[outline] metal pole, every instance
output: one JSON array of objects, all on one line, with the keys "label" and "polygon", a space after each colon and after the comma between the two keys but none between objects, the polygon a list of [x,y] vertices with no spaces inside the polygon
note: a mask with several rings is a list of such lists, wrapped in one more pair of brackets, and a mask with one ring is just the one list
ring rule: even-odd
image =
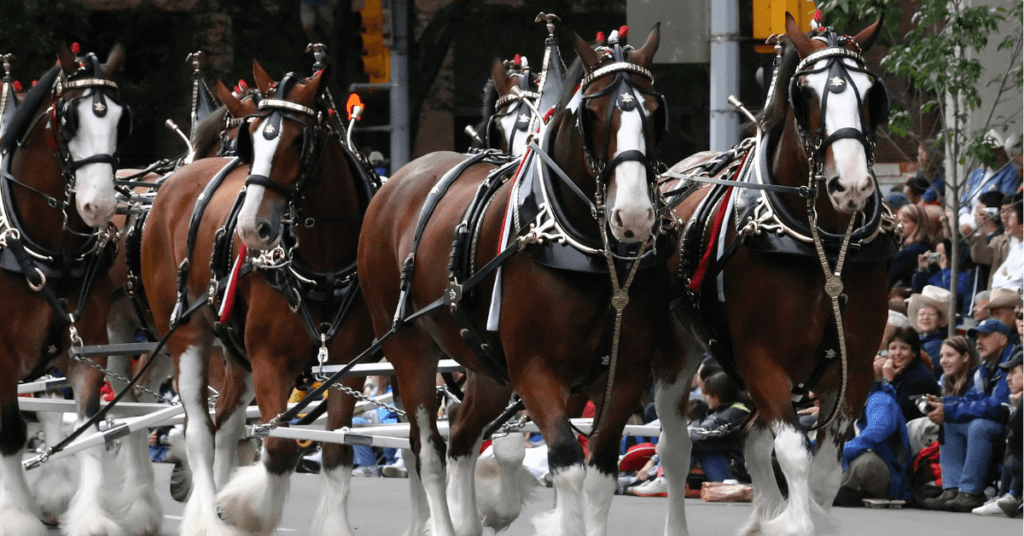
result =
[{"label": "metal pole", "polygon": [[390,73],[391,77],[390,104],[390,172],[391,174],[410,161],[409,83],[408,64],[408,16],[409,4],[408,0],[392,0],[393,46],[390,53]]},{"label": "metal pole", "polygon": [[739,12],[737,0],[710,0],[710,67],[710,125],[709,148],[713,151],[724,151],[738,143],[740,119],[737,112],[728,102],[729,95],[739,95]]}]

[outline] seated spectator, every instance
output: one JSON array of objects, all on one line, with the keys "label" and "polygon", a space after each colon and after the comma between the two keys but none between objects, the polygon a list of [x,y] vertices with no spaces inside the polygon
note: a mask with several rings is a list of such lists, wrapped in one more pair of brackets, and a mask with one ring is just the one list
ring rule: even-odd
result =
[{"label": "seated spectator", "polygon": [[907,476],[907,463],[910,459],[910,447],[906,424],[897,402],[897,395],[890,385],[882,381],[882,377],[876,370],[876,380],[871,389],[864,411],[856,423],[859,433],[844,445],[842,457],[843,476],[841,486],[834,502],[838,506],[861,506],[861,498],[875,498],[905,500],[909,499],[909,484]]},{"label": "seated spectator", "polygon": [[[989,240],[987,236],[976,234],[971,237],[970,255],[974,262],[991,268],[987,287],[992,289],[1000,287],[1020,288],[1024,281],[1024,262],[1021,243],[1024,230],[1021,205],[1021,198],[1019,194],[1014,196],[1005,196],[1000,206],[1000,216],[1005,232]],[[1011,251],[1016,253],[1011,256]]]},{"label": "seated spectator", "polygon": [[[939,353],[948,325],[948,318],[947,314],[950,295],[947,289],[931,285],[926,285],[920,294],[913,294],[908,301],[908,316],[913,323],[920,337],[922,350],[928,354],[932,364],[937,363],[940,357]],[[939,376],[938,367],[932,367],[935,378]]]},{"label": "seated spectator", "polygon": [[939,381],[942,396],[950,396],[963,397],[973,386],[974,372],[979,364],[979,359],[967,338],[962,336],[954,336],[943,341],[940,353],[940,363],[942,374]]},{"label": "seated spectator", "polygon": [[917,332],[911,327],[895,328],[890,335],[886,360],[881,363],[880,371],[875,373],[892,386],[894,396],[904,418],[904,422],[924,416],[912,400],[916,397],[929,394],[936,395],[940,392],[938,384],[933,375],[921,361],[921,343]]},{"label": "seated spectator", "polygon": [[987,290],[983,290],[976,293],[973,298],[972,311],[971,316],[965,319],[964,326],[967,330],[976,326],[989,317],[987,306],[990,300],[991,295],[991,291]]},{"label": "seated spectator", "polygon": [[740,401],[740,391],[724,372],[717,372],[704,380],[703,392],[711,412],[703,419],[688,426],[689,435],[692,442],[691,465],[699,462],[704,471],[708,481],[720,482],[730,478],[749,482],[749,477],[746,473],[743,459],[741,443],[742,424],[750,413],[750,409]]},{"label": "seated spectator", "polygon": [[[952,273],[950,265],[949,253],[952,247],[949,238],[943,238],[934,244],[931,250],[918,256],[918,264],[917,269],[912,278],[912,288],[915,293],[921,293],[926,285],[931,285],[945,289],[951,288],[951,281]],[[969,304],[971,276],[967,272],[959,271],[957,281],[957,310],[966,317],[969,311],[963,308],[965,304]]]},{"label": "seated spectator", "polygon": [[998,366],[1007,371],[1006,381],[1010,392],[1011,414],[1007,427],[1007,436],[1005,456],[997,496],[982,506],[971,511],[977,515],[1004,515],[1015,518],[1020,508],[1022,487],[1022,452],[1024,448],[1022,444],[1022,420],[1021,401],[1024,390],[1024,370],[1022,370],[1022,354],[1019,350],[1007,361]]},{"label": "seated spectator", "polygon": [[921,190],[921,197],[920,202],[927,204],[937,204],[944,194],[944,169],[941,164],[941,158],[935,159],[929,150],[929,145],[923,142],[918,145],[917,162],[918,166],[916,175],[907,183],[912,182]]},{"label": "seated spectator", "polygon": [[886,199],[886,202],[894,213],[896,212],[905,205],[911,202],[903,192],[894,190],[890,192]]},{"label": "seated spectator", "polygon": [[1013,194],[1016,188],[1017,171],[1010,163],[1000,135],[993,129],[986,133],[986,144],[990,149],[996,162],[994,166],[984,164],[970,173],[959,204],[958,222],[964,235],[970,233],[975,227],[973,216],[981,194],[990,191],[999,191],[1006,195]]},{"label": "seated spectator", "polygon": [[903,237],[901,248],[894,260],[889,275],[889,287],[899,286],[910,287],[913,273],[917,265],[917,257],[930,249],[930,225],[926,212],[921,206],[909,204],[902,207],[897,213],[897,218],[903,229]]},{"label": "seated spectator", "polygon": [[943,492],[937,497],[923,501],[925,508],[964,512],[969,512],[985,503],[984,489],[994,446],[1003,440],[1003,421],[1006,416],[1005,404],[1009,403],[1009,388],[1005,380],[1006,371],[997,366],[1009,358],[1009,328],[998,320],[988,319],[980,324],[978,328],[970,330],[969,335],[977,338],[977,350],[982,363],[974,371],[974,386],[961,396],[928,397],[928,404],[932,409],[927,416],[935,423],[943,426],[945,442],[941,447],[940,456],[942,470]]}]

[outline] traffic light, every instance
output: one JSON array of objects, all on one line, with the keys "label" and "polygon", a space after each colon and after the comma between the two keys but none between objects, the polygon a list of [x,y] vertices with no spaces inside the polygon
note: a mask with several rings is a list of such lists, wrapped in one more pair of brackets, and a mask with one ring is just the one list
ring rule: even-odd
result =
[{"label": "traffic light", "polygon": [[[389,71],[390,63],[390,52],[388,48],[391,39],[390,16],[390,0],[364,0],[362,9],[358,10],[361,23],[361,43],[363,71],[368,77],[370,83],[388,83],[390,79]],[[384,2],[388,6],[381,6]]]},{"label": "traffic light", "polygon": [[759,53],[774,53],[774,46],[765,44],[764,42],[771,34],[785,34],[785,12],[789,12],[803,31],[808,31],[816,9],[815,2],[811,0],[753,0],[753,36],[755,40],[755,51]]}]

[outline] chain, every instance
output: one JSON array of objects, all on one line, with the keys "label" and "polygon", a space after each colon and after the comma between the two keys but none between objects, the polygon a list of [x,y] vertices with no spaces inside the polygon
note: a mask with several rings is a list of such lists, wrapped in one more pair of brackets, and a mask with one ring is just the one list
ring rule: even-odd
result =
[{"label": "chain", "polygon": [[330,388],[334,390],[340,391],[360,401],[367,402],[375,406],[389,410],[399,416],[403,417],[407,416],[406,412],[392,405],[377,401],[372,397],[365,395],[346,386],[340,383],[335,383]]},{"label": "chain", "polygon": [[[118,374],[97,364],[90,359],[77,354],[73,354],[73,358],[77,361],[98,370],[102,372],[107,376],[123,382],[126,384],[130,383],[131,379]],[[153,397],[161,403],[171,405],[177,404],[159,394],[141,385],[137,384],[134,388]],[[150,358],[156,358],[155,356]]]}]

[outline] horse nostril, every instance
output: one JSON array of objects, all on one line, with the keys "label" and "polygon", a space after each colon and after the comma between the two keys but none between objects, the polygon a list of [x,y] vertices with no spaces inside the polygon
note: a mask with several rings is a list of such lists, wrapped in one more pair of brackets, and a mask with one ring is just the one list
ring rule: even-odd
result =
[{"label": "horse nostril", "polygon": [[625,226],[623,221],[622,220],[620,211],[616,210],[614,214],[614,221],[615,225],[619,227],[623,227]]},{"label": "horse nostril", "polygon": [[839,177],[834,177],[827,180],[826,185],[828,192],[831,194],[842,193],[847,189],[840,182]]},{"label": "horse nostril", "polygon": [[259,237],[264,240],[268,240],[271,235],[271,226],[266,222],[261,222],[256,226],[256,230]]}]

